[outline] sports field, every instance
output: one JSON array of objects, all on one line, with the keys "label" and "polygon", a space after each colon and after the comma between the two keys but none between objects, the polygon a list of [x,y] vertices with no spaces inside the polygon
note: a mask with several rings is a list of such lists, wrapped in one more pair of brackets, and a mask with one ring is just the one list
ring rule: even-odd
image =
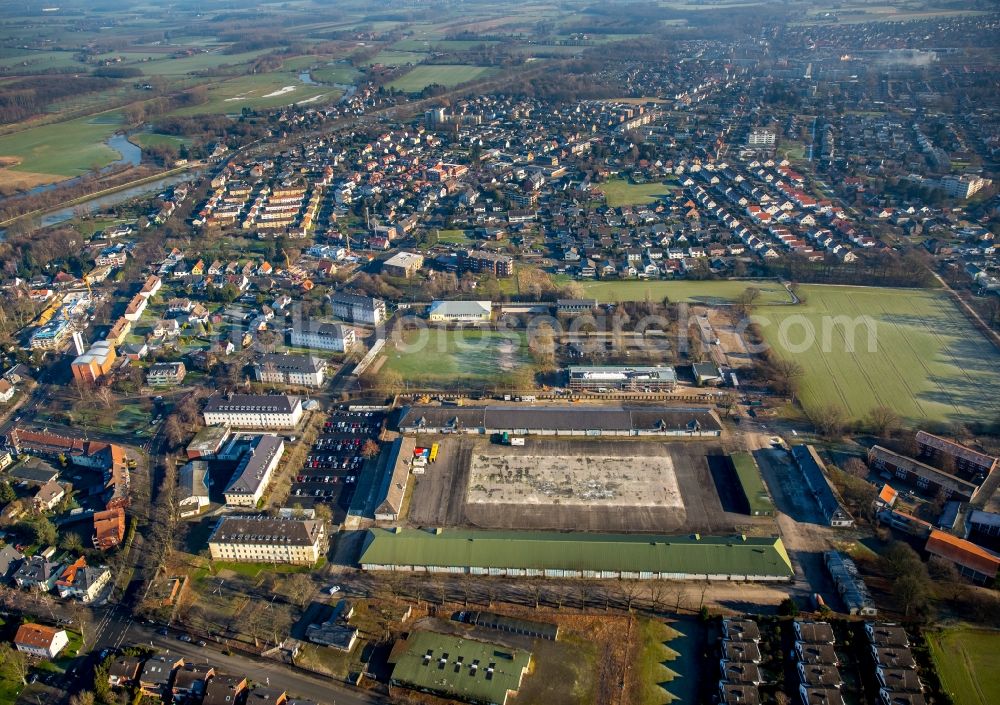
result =
[{"label": "sports field", "polygon": [[634,184],[624,179],[613,179],[599,185],[599,189],[603,192],[610,207],[617,207],[644,204],[653,202],[670,193],[673,189],[659,182],[640,184]]},{"label": "sports field", "polygon": [[792,303],[789,294],[779,283],[769,280],[710,280],[642,281],[630,280],[626,281],[598,281],[580,282],[587,297],[592,297],[603,303],[614,303],[622,301],[643,301],[648,298],[651,302],[662,302],[665,297],[671,302],[682,302],[708,304],[725,304],[735,302],[748,287],[757,288],[761,293],[756,302],[759,305]]},{"label": "sports field", "polygon": [[432,383],[439,386],[448,386],[472,380],[495,379],[532,363],[528,350],[520,334],[478,330],[450,330],[431,328],[421,331],[407,331],[399,341],[387,343],[387,361],[381,369],[395,371],[410,383]]},{"label": "sports field", "polygon": [[895,289],[812,285],[800,288],[806,302],[799,306],[760,308],[754,314],[768,343],[779,355],[796,360],[804,367],[800,396],[807,411],[833,403],[844,408],[852,418],[862,418],[875,406],[888,406],[910,421],[950,422],[994,417],[1000,410],[1000,378],[996,377],[1000,354],[978,333],[942,291]]},{"label": "sports field", "polygon": [[957,628],[927,634],[928,643],[944,690],[948,692],[956,705],[989,705],[1000,702],[1000,633],[976,630],[969,628]]},{"label": "sports field", "polygon": [[438,84],[448,88],[486,76],[494,72],[492,68],[488,67],[461,65],[420,65],[388,84],[390,88],[409,93],[419,92],[429,85]]}]

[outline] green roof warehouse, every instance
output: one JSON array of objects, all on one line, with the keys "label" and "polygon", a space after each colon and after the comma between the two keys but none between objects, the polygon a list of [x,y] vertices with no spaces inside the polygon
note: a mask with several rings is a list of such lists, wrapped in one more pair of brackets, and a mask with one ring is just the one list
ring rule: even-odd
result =
[{"label": "green roof warehouse", "polygon": [[791,563],[780,537],[735,537],[671,536],[511,531],[393,529],[370,529],[359,562],[363,569],[483,575],[686,580],[691,579],[758,581],[788,581],[793,573]]},{"label": "green roof warehouse", "polygon": [[389,658],[390,663],[394,664],[391,679],[392,684],[484,705],[503,705],[510,694],[516,694],[527,671],[532,655],[530,651],[510,649],[496,644],[426,631],[416,631],[396,644]]}]

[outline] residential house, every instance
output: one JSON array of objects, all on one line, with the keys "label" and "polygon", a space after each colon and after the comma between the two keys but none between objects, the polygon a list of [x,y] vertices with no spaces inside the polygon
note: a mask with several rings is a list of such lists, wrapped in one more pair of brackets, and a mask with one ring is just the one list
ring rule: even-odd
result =
[{"label": "residential house", "polygon": [[69,643],[69,639],[65,630],[55,627],[32,623],[25,623],[20,626],[16,634],[13,642],[17,650],[36,657],[51,659],[58,655]]}]

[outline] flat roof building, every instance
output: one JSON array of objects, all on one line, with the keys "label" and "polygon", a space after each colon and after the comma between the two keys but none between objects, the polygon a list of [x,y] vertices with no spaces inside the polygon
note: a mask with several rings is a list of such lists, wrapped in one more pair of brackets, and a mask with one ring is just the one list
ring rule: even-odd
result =
[{"label": "flat roof building", "polygon": [[466,573],[476,575],[645,579],[692,579],[770,581],[787,581],[792,575],[791,563],[780,538],[655,536],[611,534],[521,532],[517,531],[433,530],[370,529],[359,562],[364,570],[410,571],[434,573]]},{"label": "flat roof building", "polygon": [[176,386],[183,382],[186,375],[186,368],[184,362],[167,362],[155,363],[147,370],[146,381],[147,385],[152,386]]},{"label": "flat roof building", "polygon": [[397,642],[388,659],[392,667],[391,683],[448,698],[486,705],[504,705],[510,696],[516,695],[528,670],[532,655],[530,651],[511,649],[503,645],[426,631],[415,631]]},{"label": "flat roof building", "polygon": [[572,366],[567,368],[569,388],[576,390],[598,390],[657,391],[673,391],[677,383],[677,377],[674,368],[667,366]]},{"label": "flat roof building", "polygon": [[302,565],[314,565],[325,552],[326,533],[323,522],[311,520],[283,519],[257,515],[253,516],[229,516],[221,520],[209,540],[209,549],[213,560],[259,563],[286,563]]},{"label": "flat roof building", "polygon": [[424,259],[423,255],[407,252],[398,252],[388,259],[383,264],[383,272],[389,276],[403,278],[409,278],[423,267]]},{"label": "flat roof building", "polygon": [[87,352],[75,358],[71,364],[71,368],[74,379],[78,382],[86,384],[92,384],[96,382],[113,369],[116,358],[115,348],[111,342],[104,340],[94,343]]}]

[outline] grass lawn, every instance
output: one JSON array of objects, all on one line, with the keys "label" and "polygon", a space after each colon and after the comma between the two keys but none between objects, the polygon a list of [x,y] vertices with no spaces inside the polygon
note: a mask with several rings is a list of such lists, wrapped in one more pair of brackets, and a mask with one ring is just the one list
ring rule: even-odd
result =
[{"label": "grass lawn", "polygon": [[634,184],[622,178],[610,180],[598,186],[605,195],[609,207],[618,207],[650,203],[673,191],[677,187],[670,187],[658,182],[642,184]]},{"label": "grass lawn", "polygon": [[766,339],[778,354],[798,361],[804,368],[800,397],[806,411],[834,403],[844,408],[852,419],[862,417],[875,406],[888,406],[909,421],[950,422],[994,417],[1000,410],[1000,379],[996,374],[1000,356],[941,291],[811,285],[802,287],[804,305],[758,309],[755,316]]},{"label": "grass lawn", "polygon": [[439,243],[446,244],[452,244],[463,245],[469,243],[471,240],[464,230],[448,229],[437,231],[437,239]]},{"label": "grass lawn", "polygon": [[390,83],[388,87],[408,93],[420,92],[426,87],[433,84],[438,84],[449,88],[470,81],[495,73],[495,69],[488,67],[461,65],[422,65],[415,68]]},{"label": "grass lawn", "polygon": [[928,643],[944,689],[949,693],[955,705],[989,705],[1000,701],[1000,633],[976,630],[969,628],[957,628],[927,634]]},{"label": "grass lawn", "polygon": [[589,705],[595,701],[597,673],[600,669],[596,659],[604,657],[598,654],[598,645],[575,634],[561,635],[558,641],[535,640],[531,648],[533,655],[531,670],[524,680],[515,700],[518,705]]},{"label": "grass lawn", "polygon": [[757,305],[776,304],[789,304],[791,300],[786,290],[776,282],[768,280],[755,281],[749,280],[722,280],[702,281],[680,280],[660,280],[646,281],[629,280],[625,281],[594,281],[580,282],[587,297],[597,298],[600,302],[613,303],[620,301],[643,301],[648,297],[651,302],[660,302],[666,297],[672,302],[682,302],[708,304],[733,303],[749,287],[754,287],[762,291]]},{"label": "grass lawn", "polygon": [[219,561],[212,561],[211,566],[212,574],[216,575],[223,571],[228,571],[246,577],[255,578],[264,572],[280,574],[310,573],[321,568],[325,563],[325,559],[321,559],[315,566],[265,563],[242,563]]},{"label": "grass lawn", "polygon": [[[120,154],[103,143],[121,126],[121,115],[117,113],[105,113],[97,115],[38,127],[6,135],[0,137],[0,161],[13,160],[17,162],[16,166],[10,167],[10,171],[53,175],[53,180],[63,177],[71,177],[86,172],[94,166],[102,167],[120,158]],[[1,179],[6,170],[0,170]]]},{"label": "grass lawn", "polygon": [[636,687],[642,705],[664,705],[676,699],[665,688],[677,675],[665,662],[674,660],[678,653],[665,644],[678,636],[678,632],[662,622],[655,620],[641,620],[638,630],[641,641],[638,664],[634,671],[634,676],[637,680]]},{"label": "grass lawn", "polygon": [[473,329],[459,330],[430,328],[425,331],[407,331],[399,343],[390,342],[386,347],[387,360],[382,369],[396,371],[408,382],[432,382],[438,384],[460,384],[466,381],[491,379],[532,363],[523,338],[518,334]]}]

